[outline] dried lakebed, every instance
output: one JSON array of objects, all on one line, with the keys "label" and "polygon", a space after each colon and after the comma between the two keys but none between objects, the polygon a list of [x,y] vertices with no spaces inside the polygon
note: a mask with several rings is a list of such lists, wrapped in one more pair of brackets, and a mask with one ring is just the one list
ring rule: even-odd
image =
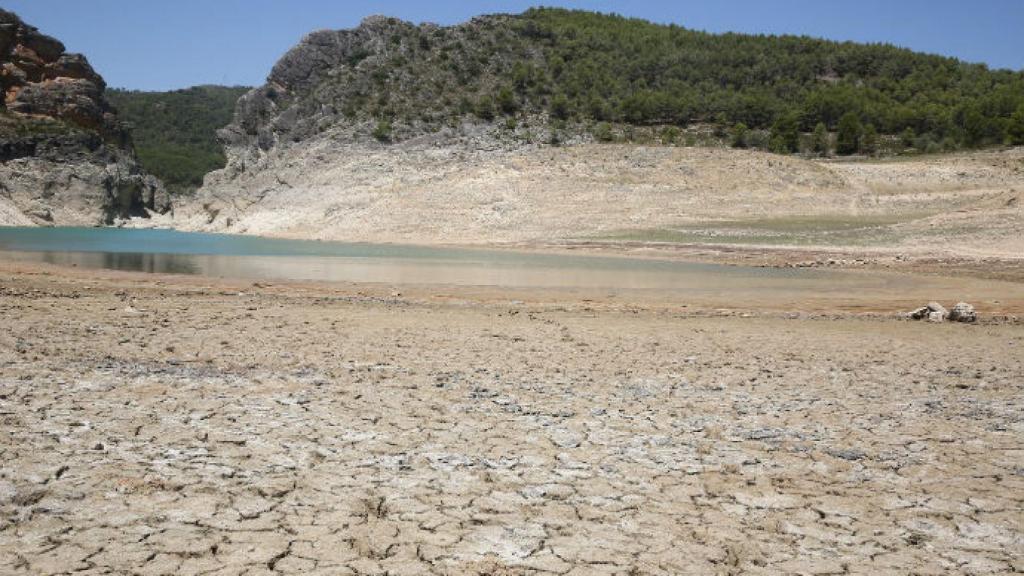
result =
[{"label": "dried lakebed", "polygon": [[834,319],[710,316],[670,303],[658,306],[560,291],[409,287],[398,297],[390,286],[287,284],[62,268],[0,261],[0,573],[5,574],[799,574],[1000,574],[1024,571],[1024,331],[1019,324],[933,325],[839,315]]}]

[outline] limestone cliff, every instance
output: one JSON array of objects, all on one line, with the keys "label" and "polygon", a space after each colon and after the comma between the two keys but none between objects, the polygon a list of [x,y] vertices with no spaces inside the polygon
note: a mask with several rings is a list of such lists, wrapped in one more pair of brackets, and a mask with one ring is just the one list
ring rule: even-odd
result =
[{"label": "limestone cliff", "polygon": [[0,9],[0,89],[4,93],[0,109],[0,225],[95,225],[110,224],[119,219],[168,211],[170,202],[162,184],[140,168],[135,158],[129,132],[104,97],[105,83],[81,54],[67,54],[62,43],[25,23],[15,14]]}]

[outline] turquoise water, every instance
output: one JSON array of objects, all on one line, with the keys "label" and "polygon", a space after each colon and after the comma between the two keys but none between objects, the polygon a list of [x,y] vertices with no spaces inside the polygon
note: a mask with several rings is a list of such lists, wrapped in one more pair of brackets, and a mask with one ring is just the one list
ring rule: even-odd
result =
[{"label": "turquoise water", "polygon": [[98,228],[9,228],[0,228],[0,258],[103,269],[261,279],[503,286],[514,287],[667,289],[717,294],[776,289],[820,292],[848,290],[866,282],[873,288],[890,287],[893,278],[823,270],[758,268],[648,259],[522,252],[517,251],[273,239],[249,236],[181,232],[169,230]]},{"label": "turquoise water", "polygon": [[[0,227],[0,251],[61,252],[71,251],[90,252],[207,255],[247,256],[328,256],[358,258],[440,258],[452,260],[480,259],[480,252],[473,250],[382,244],[327,242],[268,238],[255,236],[185,232],[163,229],[137,229],[58,227],[49,228],[31,227]],[[493,251],[486,259],[516,259],[519,255]]]}]

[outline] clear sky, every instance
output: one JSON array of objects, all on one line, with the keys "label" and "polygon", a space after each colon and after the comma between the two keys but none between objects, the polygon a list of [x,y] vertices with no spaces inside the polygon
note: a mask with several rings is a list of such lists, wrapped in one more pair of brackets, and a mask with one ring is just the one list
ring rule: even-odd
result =
[{"label": "clear sky", "polygon": [[[514,0],[389,0],[385,1],[289,0],[0,0],[0,7],[17,12],[25,21],[62,40],[70,51],[83,52],[111,86],[151,90],[182,88],[199,84],[261,85],[274,62],[307,33],[316,29],[353,27],[367,14],[386,14],[417,22],[456,23],[482,13],[521,11],[537,3]],[[611,12],[713,32],[785,33],[868,42],[886,42],[920,51],[949,55],[999,68],[1024,69],[1024,0],[702,0],[565,1],[547,0],[544,4]]]}]

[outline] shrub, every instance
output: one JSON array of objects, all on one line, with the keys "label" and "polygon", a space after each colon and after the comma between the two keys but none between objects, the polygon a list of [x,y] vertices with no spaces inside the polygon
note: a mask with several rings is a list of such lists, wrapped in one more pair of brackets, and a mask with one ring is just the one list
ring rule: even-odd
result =
[{"label": "shrub", "polygon": [[731,141],[731,146],[735,148],[746,148],[748,144],[749,129],[746,124],[742,122],[735,124],[732,130]]},{"label": "shrub", "polygon": [[510,88],[506,87],[500,89],[496,98],[497,104],[502,113],[506,115],[510,115],[515,113],[519,107],[518,103],[514,94]]},{"label": "shrub", "polygon": [[602,122],[597,124],[594,130],[594,137],[601,142],[610,142],[614,140],[614,135],[610,125],[606,122]]},{"label": "shrub", "polygon": [[390,121],[386,119],[379,119],[372,133],[373,137],[379,141],[384,142],[390,142],[392,137],[392,126]]},{"label": "shrub", "polygon": [[488,96],[483,96],[478,100],[474,109],[475,115],[479,118],[486,121],[492,121],[495,117],[495,111],[493,99]]}]

